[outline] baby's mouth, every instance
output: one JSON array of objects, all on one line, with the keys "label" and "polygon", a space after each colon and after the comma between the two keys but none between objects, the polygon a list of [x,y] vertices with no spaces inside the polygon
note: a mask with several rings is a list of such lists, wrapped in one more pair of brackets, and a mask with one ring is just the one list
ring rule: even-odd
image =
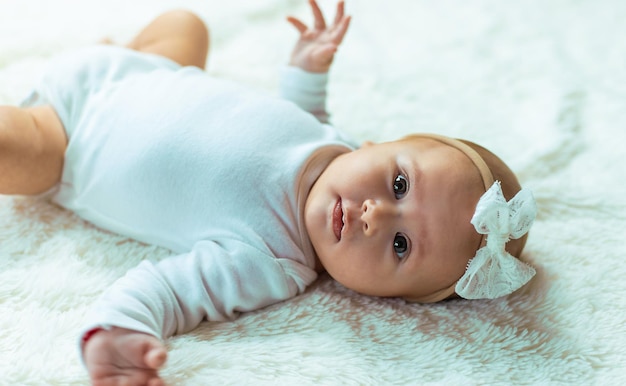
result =
[{"label": "baby's mouth", "polygon": [[342,203],[341,198],[339,198],[333,210],[332,217],[332,221],[333,231],[337,239],[337,241],[341,240],[341,234],[344,224],[343,220],[343,216]]}]

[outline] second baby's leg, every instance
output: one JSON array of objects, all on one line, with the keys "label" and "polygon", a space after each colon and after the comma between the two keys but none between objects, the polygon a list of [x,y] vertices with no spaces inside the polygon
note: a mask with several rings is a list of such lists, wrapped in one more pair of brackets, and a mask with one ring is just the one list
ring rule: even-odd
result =
[{"label": "second baby's leg", "polygon": [[209,48],[209,35],[207,27],[201,19],[193,13],[182,10],[176,10],[167,12],[159,16],[144,28],[127,46],[132,49],[164,56],[184,66],[195,66],[204,70]]},{"label": "second baby's leg", "polygon": [[42,193],[55,186],[61,179],[65,151],[67,146],[67,141],[64,129],[61,121],[52,107],[47,105],[29,108],[20,108],[12,106],[0,106],[0,194],[9,194],[32,195]]}]

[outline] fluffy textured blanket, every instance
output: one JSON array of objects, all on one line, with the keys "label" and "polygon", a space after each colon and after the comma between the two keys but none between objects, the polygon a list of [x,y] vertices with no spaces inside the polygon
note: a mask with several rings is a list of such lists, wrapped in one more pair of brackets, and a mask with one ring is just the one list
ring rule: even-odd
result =
[{"label": "fluffy textured blanket", "polygon": [[[354,21],[332,71],[329,104],[334,123],[359,139],[386,140],[419,130],[469,138],[495,151],[518,172],[523,185],[534,190],[540,212],[523,256],[539,270],[530,285],[507,298],[490,301],[454,301],[431,306],[359,296],[324,276],[301,297],[243,316],[230,323],[205,323],[192,333],[167,340],[171,354],[163,375],[171,385],[234,384],[623,384],[626,380],[626,168],[624,161],[626,94],[626,2],[619,0],[528,0],[512,2],[493,0],[409,0],[377,1],[351,0],[346,6]],[[76,334],[85,311],[102,290],[142,259],[165,257],[169,252],[102,231],[52,204],[33,198],[0,197],[0,385],[85,385],[88,381],[77,354]],[[36,0],[24,2],[0,0],[0,104],[18,104],[51,55],[108,37],[123,43],[161,11],[182,7],[197,11],[211,26],[212,40],[208,72],[276,92],[277,69],[286,61],[297,35],[283,19],[288,13],[310,19],[305,0],[224,1],[188,0]],[[333,0],[320,0],[324,10],[333,11]]]}]

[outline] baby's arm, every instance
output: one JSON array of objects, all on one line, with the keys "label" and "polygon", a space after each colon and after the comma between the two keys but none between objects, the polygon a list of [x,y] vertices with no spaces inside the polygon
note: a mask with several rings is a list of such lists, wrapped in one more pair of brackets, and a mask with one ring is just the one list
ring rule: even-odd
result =
[{"label": "baby's arm", "polygon": [[192,330],[204,319],[219,321],[233,319],[240,312],[251,311],[294,296],[315,279],[315,273],[311,270],[311,277],[305,282],[297,282],[285,272],[293,269],[288,265],[296,263],[261,254],[257,249],[239,241],[223,240],[219,244],[208,241],[199,242],[190,253],[169,258],[155,264],[145,261],[129,272],[104,293],[90,313],[85,329],[101,328],[87,340],[83,348],[83,358],[93,383],[102,386],[119,384],[144,385],[151,378],[159,386],[157,369],[165,362],[166,354],[164,346],[160,339]]},{"label": "baby's arm", "polygon": [[331,26],[327,26],[323,16],[315,0],[310,0],[314,18],[314,26],[310,28],[297,18],[291,17],[286,18],[300,32],[300,37],[293,51],[290,62],[290,66],[283,69],[281,76],[280,91],[282,97],[297,104],[300,108],[312,114],[322,123],[328,123],[329,115],[326,109],[326,87],[328,79],[328,71],[332,63],[335,54],[344,37],[350,22],[350,17],[344,15],[344,1],[339,1],[337,5],[337,11],[334,22]]},{"label": "baby's arm", "polygon": [[322,13],[315,0],[309,0],[312,10],[314,18],[314,25],[310,28],[300,20],[294,17],[290,16],[286,19],[299,31],[300,35],[299,39],[295,46],[291,56],[290,65],[298,67],[307,72],[320,73],[326,73],[330,69],[335,53],[342,41],[349,26],[350,20],[350,16],[344,16],[344,4],[343,0],[338,2],[336,15],[333,24],[328,26],[325,21]]}]

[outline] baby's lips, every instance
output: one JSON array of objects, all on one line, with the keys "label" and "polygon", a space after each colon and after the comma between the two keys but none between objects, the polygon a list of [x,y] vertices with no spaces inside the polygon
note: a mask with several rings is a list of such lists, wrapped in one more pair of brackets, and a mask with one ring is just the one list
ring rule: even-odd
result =
[{"label": "baby's lips", "polygon": [[337,241],[341,240],[341,234],[344,224],[343,220],[343,216],[342,203],[341,198],[339,198],[333,209],[332,216],[332,225],[333,231],[337,240]]}]

